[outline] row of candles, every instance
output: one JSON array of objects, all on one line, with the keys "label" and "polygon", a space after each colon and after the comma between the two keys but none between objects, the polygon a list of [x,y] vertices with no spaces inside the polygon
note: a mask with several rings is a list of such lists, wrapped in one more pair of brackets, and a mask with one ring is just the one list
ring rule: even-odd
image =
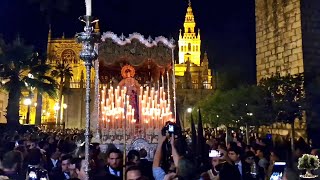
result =
[{"label": "row of candles", "polygon": [[[139,92],[136,97],[138,101],[137,102],[138,110],[130,104],[129,95],[127,95],[127,87],[122,88],[118,86],[117,88],[110,87],[110,89],[108,89],[104,86],[101,92],[101,117],[104,128],[111,129],[118,129],[120,128],[127,131],[127,133],[135,133],[137,123],[142,131],[146,131],[147,129],[162,128],[165,122],[172,121],[173,115],[171,109],[170,97],[169,93],[166,93],[163,85],[156,90],[154,87],[149,88],[149,87],[144,88],[140,86]],[[135,111],[138,111],[139,119],[135,119]]]}]

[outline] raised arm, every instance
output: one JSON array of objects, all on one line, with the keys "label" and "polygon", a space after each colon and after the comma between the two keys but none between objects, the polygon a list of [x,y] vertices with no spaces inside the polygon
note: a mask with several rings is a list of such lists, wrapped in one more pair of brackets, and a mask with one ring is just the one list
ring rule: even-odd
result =
[{"label": "raised arm", "polygon": [[154,168],[156,167],[160,167],[160,163],[162,154],[162,146],[165,140],[166,140],[166,136],[162,136],[161,132],[159,135],[158,145],[157,146],[156,152],[154,156],[153,162],[153,166]]},{"label": "raised arm", "polygon": [[174,135],[172,135],[172,137],[170,139],[171,146],[173,159],[175,166],[176,167],[178,167],[178,162],[180,158],[180,156],[179,156],[175,147],[175,142]]}]

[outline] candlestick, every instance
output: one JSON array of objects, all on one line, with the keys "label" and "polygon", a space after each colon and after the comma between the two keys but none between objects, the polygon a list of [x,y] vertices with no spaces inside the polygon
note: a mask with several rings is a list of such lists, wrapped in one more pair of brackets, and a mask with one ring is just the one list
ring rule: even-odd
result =
[{"label": "candlestick", "polygon": [[86,10],[86,14],[87,16],[91,16],[92,14],[92,4],[91,0],[85,0]]}]

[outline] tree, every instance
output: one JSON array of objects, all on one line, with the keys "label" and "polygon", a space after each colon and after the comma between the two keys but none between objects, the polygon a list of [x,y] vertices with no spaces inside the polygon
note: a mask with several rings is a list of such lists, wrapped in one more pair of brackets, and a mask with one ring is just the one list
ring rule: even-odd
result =
[{"label": "tree", "polygon": [[55,80],[52,77],[48,76],[52,69],[53,68],[49,65],[45,63],[46,59],[47,58],[43,57],[37,60],[39,61],[35,63],[32,67],[29,73],[33,75],[33,77],[32,82],[30,82],[37,90],[37,103],[35,120],[35,124],[37,125],[41,125],[42,107],[42,99],[44,94],[46,94],[51,98],[56,98],[57,93],[56,92],[57,88],[57,84]]},{"label": "tree", "polygon": [[246,86],[226,91],[217,90],[214,94],[210,96],[205,100],[199,103],[199,105],[203,110],[203,116],[206,121],[215,126],[223,125],[230,126],[228,125],[239,126],[243,126],[247,125],[256,126],[264,124],[271,121],[269,115],[265,113],[269,107],[266,104],[264,97],[264,91],[256,86]]},{"label": "tree", "polygon": [[58,91],[59,98],[58,96],[59,106],[60,108],[58,114],[58,120],[61,121],[60,113],[62,106],[63,108],[62,99],[64,94],[68,88],[67,89],[67,84],[66,82],[70,80],[73,77],[72,68],[69,64],[62,63],[58,63],[56,64],[58,65],[54,66],[54,70],[51,71],[51,75],[54,77],[59,79],[59,93]]},{"label": "tree", "polygon": [[265,78],[260,81],[259,86],[267,92],[270,103],[271,101],[273,111],[278,120],[286,123],[290,123],[292,128],[291,131],[291,147],[294,151],[294,136],[295,130],[294,123],[296,118],[301,119],[303,115],[303,111],[305,107],[305,95],[303,87],[304,77],[302,73],[299,74],[291,75],[289,74],[285,76],[280,76],[280,74],[275,74],[269,78]]},{"label": "tree", "polygon": [[9,94],[8,101],[7,112],[6,116],[8,125],[14,127],[20,124],[19,122],[20,98],[22,94],[22,91],[28,91],[30,94],[31,87],[36,88],[40,91],[52,94],[55,84],[50,77],[40,74],[47,69],[47,65],[39,64],[38,58],[38,54],[33,51],[33,47],[25,45],[19,37],[11,44],[3,45],[3,52],[0,56],[0,76],[4,82],[1,87],[6,90]]},{"label": "tree", "polygon": [[227,93],[220,90],[217,90],[213,95],[209,95],[207,98],[202,101],[199,102],[197,106],[204,110],[203,111],[202,115],[205,123],[209,123],[213,125],[214,126],[218,126],[224,124],[231,119],[231,117],[229,113],[228,114],[230,107],[230,103],[227,102]]},{"label": "tree", "polygon": [[8,95],[8,102],[6,118],[7,118],[7,124],[12,127],[19,126],[19,119],[20,99],[22,90],[26,88],[25,80],[28,78],[29,63],[34,57],[33,51],[33,47],[31,46],[24,45],[21,41],[19,37],[10,44],[3,44],[2,50],[3,52],[0,57],[0,76],[4,82],[1,87],[6,90],[9,94]]}]

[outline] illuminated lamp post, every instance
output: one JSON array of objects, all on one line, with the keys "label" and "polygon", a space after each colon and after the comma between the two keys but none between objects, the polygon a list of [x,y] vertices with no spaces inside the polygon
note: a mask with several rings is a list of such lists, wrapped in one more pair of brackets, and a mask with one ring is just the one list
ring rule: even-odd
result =
[{"label": "illuminated lamp post", "polygon": [[60,108],[59,103],[55,103],[54,108],[56,116],[55,119],[56,117],[55,122],[56,120],[55,124],[56,122],[56,127],[58,127],[59,111]]}]

